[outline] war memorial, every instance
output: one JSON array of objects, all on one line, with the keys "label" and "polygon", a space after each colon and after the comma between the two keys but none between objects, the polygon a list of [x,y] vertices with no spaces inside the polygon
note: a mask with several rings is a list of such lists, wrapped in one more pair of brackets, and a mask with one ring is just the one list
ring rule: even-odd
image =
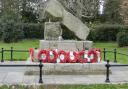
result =
[{"label": "war memorial", "polygon": [[[50,17],[48,22],[45,22],[44,39],[42,40],[40,40],[39,49],[30,49],[30,60],[34,61],[32,62],[37,62],[38,60],[42,60],[43,64],[44,64],[43,71],[44,74],[62,74],[60,75],[67,74],[65,75],[71,74],[75,75],[75,74],[79,75],[78,74],[82,75],[83,74],[105,74],[105,68],[104,63],[101,59],[101,53],[100,49],[98,49],[92,48],[93,42],[91,41],[86,40],[87,37],[90,31],[90,29],[78,18],[73,15],[64,8],[59,1],[55,0],[51,0],[47,2],[47,5],[45,9],[45,15],[50,14],[52,18],[59,18],[61,19],[55,22],[52,22]],[[63,29],[61,28],[61,24],[62,24],[68,28],[68,29],[74,33],[79,40],[66,40],[62,38]],[[36,69],[33,68],[28,70],[36,74],[37,69]]]},{"label": "war memorial", "polygon": [[[121,10],[125,23],[127,22],[127,17],[125,17],[126,11],[128,5],[126,1],[127,0],[66,0],[0,0],[0,48],[1,46],[0,55],[0,89],[36,89],[79,89],[83,88],[100,89],[127,89],[128,84],[128,76],[127,78],[128,71],[128,67],[127,60],[128,56],[127,52],[128,48],[128,32],[127,30],[128,26],[123,23],[117,24],[119,19],[120,23],[122,18],[118,17],[118,12],[121,12],[117,8],[119,3],[116,1],[121,1],[125,2],[121,6],[122,8],[126,8]],[[102,12],[98,11],[102,8]],[[113,13],[107,13],[111,11]]]}]

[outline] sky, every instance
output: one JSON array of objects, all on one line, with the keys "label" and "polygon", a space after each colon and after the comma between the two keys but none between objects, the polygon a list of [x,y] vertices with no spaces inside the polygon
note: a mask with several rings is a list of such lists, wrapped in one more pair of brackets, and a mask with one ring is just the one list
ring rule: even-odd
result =
[{"label": "sky", "polygon": [[99,10],[100,14],[103,14],[104,4],[104,0],[100,0],[100,6]]}]

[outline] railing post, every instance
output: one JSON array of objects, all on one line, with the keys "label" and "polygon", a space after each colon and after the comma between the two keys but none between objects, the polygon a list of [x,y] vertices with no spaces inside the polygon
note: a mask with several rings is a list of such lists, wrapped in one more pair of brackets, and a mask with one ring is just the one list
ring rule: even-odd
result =
[{"label": "railing post", "polygon": [[107,60],[107,64],[105,65],[106,67],[106,78],[105,82],[109,83],[110,82],[109,77],[109,66],[110,68],[109,60]]},{"label": "railing post", "polygon": [[117,51],[118,50],[114,49],[114,62],[117,63],[117,60],[116,55]]},{"label": "railing post", "polygon": [[104,47],[104,52],[103,50],[104,56],[104,61],[106,61],[106,49]]},{"label": "railing post", "polygon": [[9,61],[13,61],[13,47],[11,47],[11,60]]},{"label": "railing post", "polygon": [[4,48],[2,48],[1,51],[1,62],[4,62]]},{"label": "railing post", "polygon": [[40,67],[39,79],[39,83],[43,83],[42,76],[42,69],[43,65],[41,60],[40,59],[39,69]]}]

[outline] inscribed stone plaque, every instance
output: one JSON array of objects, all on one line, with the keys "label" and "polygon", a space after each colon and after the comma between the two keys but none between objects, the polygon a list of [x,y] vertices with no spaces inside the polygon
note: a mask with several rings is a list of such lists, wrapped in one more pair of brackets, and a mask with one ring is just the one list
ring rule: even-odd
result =
[{"label": "inscribed stone plaque", "polygon": [[76,44],[73,42],[59,42],[58,45],[58,49],[61,50],[71,51],[72,49],[72,51],[77,50],[76,48]]},{"label": "inscribed stone plaque", "polygon": [[60,22],[46,22],[45,24],[44,37],[45,40],[58,40],[59,36],[63,35],[62,34],[62,30],[60,26]]}]

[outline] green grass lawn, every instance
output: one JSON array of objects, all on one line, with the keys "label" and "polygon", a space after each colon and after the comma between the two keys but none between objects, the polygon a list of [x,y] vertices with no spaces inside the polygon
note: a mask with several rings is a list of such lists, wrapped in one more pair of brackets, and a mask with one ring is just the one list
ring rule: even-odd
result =
[{"label": "green grass lawn", "polygon": [[[7,43],[0,42],[0,48],[3,48],[7,50],[11,48],[12,47],[17,50],[29,50],[29,48],[38,48],[39,46],[39,40],[37,39],[30,40],[28,39],[26,40],[25,40],[15,43],[11,43],[7,44]],[[26,60],[29,56],[28,52],[25,53],[21,52],[23,53],[19,52],[14,52],[13,55],[13,59],[16,60],[20,60],[18,61],[22,60]],[[4,59],[9,60],[10,60],[10,52],[4,52]],[[1,58],[1,53],[0,55],[0,60]]]},{"label": "green grass lawn", "polygon": [[[16,43],[11,43],[7,44],[7,43],[0,42],[0,48],[9,49],[12,47],[15,49],[20,50],[28,50],[30,48],[36,48],[34,47],[38,48],[39,46],[39,39],[30,39],[32,40],[26,39],[28,40],[24,40]],[[128,54],[128,47],[124,47],[122,48],[118,47],[117,43],[115,42],[111,42],[107,43],[109,42],[102,43],[104,42],[100,43],[102,42],[96,42],[95,44],[94,42],[93,48],[101,48],[103,50],[105,47],[107,51],[108,50],[111,50],[112,52],[115,47],[117,50],[117,52],[119,52],[123,53]],[[13,60],[24,60],[22,59],[26,60],[29,56],[30,55],[26,52],[27,53],[21,53],[15,52],[12,54],[14,54],[13,58],[15,59]],[[117,61],[121,63],[128,63],[128,56],[118,54],[117,57]],[[110,59],[109,60],[113,61],[114,57],[114,53],[106,53],[106,59]],[[10,59],[10,52],[5,52],[4,59]],[[0,54],[0,58],[1,60],[1,56]]]},{"label": "green grass lawn", "polygon": [[0,89],[128,89],[128,84],[120,84],[116,85],[110,84],[101,84],[97,85],[48,85],[34,86],[35,85],[31,86],[24,86],[18,85],[12,86],[14,85],[8,86],[4,85],[0,87]]},{"label": "green grass lawn", "polygon": [[[128,47],[118,47],[118,44],[116,42],[112,42],[106,43],[108,42],[104,43],[99,42],[95,43],[94,43],[93,47],[96,48],[101,48],[103,50],[105,47],[107,51],[108,50],[113,51],[116,47],[117,51],[117,52],[124,53],[124,54],[128,54]],[[117,60],[118,62],[128,64],[128,56],[117,54]],[[108,60],[115,61],[113,60],[114,58],[114,53],[107,52],[106,55],[106,59],[110,59]],[[102,52],[102,54],[103,54],[103,53]],[[102,55],[102,57],[103,57],[103,56]]]}]

